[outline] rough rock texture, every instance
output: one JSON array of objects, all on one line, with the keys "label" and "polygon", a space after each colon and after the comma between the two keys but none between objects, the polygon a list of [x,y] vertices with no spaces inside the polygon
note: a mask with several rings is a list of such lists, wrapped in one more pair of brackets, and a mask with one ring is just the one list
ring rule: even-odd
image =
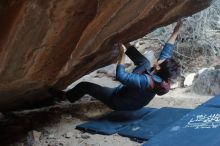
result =
[{"label": "rough rock texture", "polygon": [[30,105],[47,98],[46,89],[47,85],[54,85],[62,90],[70,83],[84,75],[98,68],[109,64],[115,61],[118,56],[118,51],[111,47],[115,41],[127,42],[138,38],[158,27],[168,24],[175,21],[181,17],[188,16],[207,7],[211,4],[212,0],[110,0],[31,0],[0,0],[0,56],[1,60],[0,65],[0,111],[21,107],[24,105]]},{"label": "rough rock texture", "polygon": [[203,95],[216,95],[220,93],[220,69],[208,69],[204,70],[202,73],[201,72],[198,76],[194,81],[193,83],[192,90],[193,92]]}]

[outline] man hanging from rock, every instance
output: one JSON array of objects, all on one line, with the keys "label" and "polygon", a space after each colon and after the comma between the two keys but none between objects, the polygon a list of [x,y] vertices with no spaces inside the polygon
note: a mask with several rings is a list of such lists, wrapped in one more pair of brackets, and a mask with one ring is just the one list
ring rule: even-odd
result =
[{"label": "man hanging from rock", "polygon": [[[171,79],[176,79],[180,72],[180,66],[175,60],[171,58],[174,46],[175,41],[180,31],[181,22],[177,22],[177,24],[171,36],[165,45],[161,53],[159,58],[155,64],[151,68],[149,60],[142,55],[135,47],[128,44],[124,45],[119,43],[119,46],[123,54],[118,63],[116,71],[116,78],[121,84],[114,88],[104,87],[93,83],[87,82],[82,82],[78,84],[73,88],[65,92],[51,87],[48,91],[54,97],[60,99],[65,98],[69,100],[70,102],[74,102],[78,100],[86,94],[88,94],[93,97],[99,100],[109,107],[114,110],[136,110],[141,108],[149,103],[153,99],[156,94],[161,95],[165,94],[169,91],[170,87],[170,83]],[[125,54],[133,61],[136,66],[132,73],[125,72]]]}]

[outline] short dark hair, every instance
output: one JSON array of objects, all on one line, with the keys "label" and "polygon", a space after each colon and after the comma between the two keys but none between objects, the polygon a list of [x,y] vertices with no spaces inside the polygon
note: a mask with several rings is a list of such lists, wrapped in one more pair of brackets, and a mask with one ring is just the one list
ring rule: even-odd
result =
[{"label": "short dark hair", "polygon": [[158,66],[160,66],[160,70],[157,73],[157,75],[161,77],[163,80],[168,81],[168,79],[176,79],[180,74],[180,67],[179,63],[174,60],[173,58],[168,58],[170,59],[167,59]]}]

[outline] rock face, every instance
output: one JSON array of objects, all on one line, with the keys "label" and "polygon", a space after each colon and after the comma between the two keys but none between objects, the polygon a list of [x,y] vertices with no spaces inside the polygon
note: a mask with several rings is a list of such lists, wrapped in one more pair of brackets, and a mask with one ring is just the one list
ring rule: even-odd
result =
[{"label": "rock face", "polygon": [[216,95],[220,93],[220,69],[208,69],[204,70],[202,73],[201,72],[198,76],[194,81],[193,83],[192,90],[193,92],[204,95]]},{"label": "rock face", "polygon": [[0,111],[13,109],[34,103],[48,98],[46,91],[47,85],[53,85],[63,90],[69,84],[84,75],[98,68],[109,64],[113,62],[117,59],[119,51],[112,48],[112,44],[117,41],[126,42],[139,38],[158,27],[168,24],[175,21],[179,18],[190,15],[207,7],[211,4],[212,0],[124,0],[116,0],[112,1],[106,0],[65,0],[61,1],[57,0],[0,0],[0,56],[1,60],[0,65]]}]

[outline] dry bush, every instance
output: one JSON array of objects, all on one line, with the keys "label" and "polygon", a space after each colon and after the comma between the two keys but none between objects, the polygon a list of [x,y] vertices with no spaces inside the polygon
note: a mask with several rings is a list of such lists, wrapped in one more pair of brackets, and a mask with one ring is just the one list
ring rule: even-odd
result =
[{"label": "dry bush", "polygon": [[[200,68],[211,65],[220,55],[220,0],[217,0],[208,8],[190,17],[183,19],[183,27],[181,33],[178,37],[174,52],[174,56],[180,63],[182,67],[183,72],[190,72],[195,71]],[[141,40],[150,45],[154,44],[154,48],[156,46],[156,50],[157,54],[161,49],[161,46],[163,46],[167,40],[167,39],[171,34],[175,25],[175,23],[168,26],[160,28],[149,34],[143,38]],[[153,47],[149,46],[145,45],[148,47]]]}]

